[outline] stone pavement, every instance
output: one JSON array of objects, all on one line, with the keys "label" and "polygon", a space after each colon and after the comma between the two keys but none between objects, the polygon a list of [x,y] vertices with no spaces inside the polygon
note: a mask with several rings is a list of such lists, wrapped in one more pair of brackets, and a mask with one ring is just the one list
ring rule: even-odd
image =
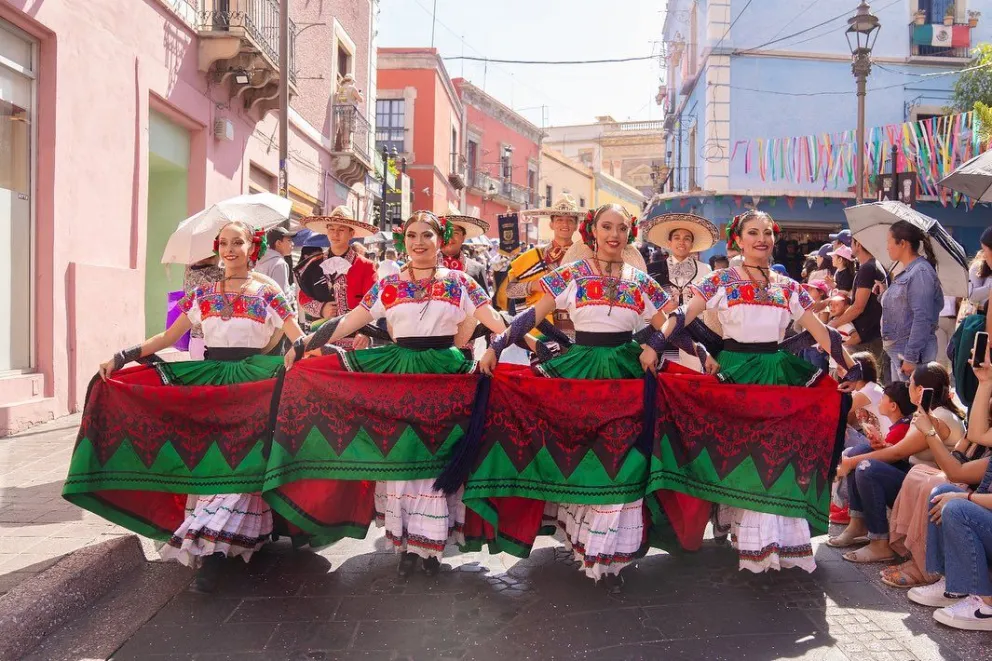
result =
[{"label": "stone pavement", "polygon": [[443,573],[435,580],[419,574],[404,582],[394,577],[397,559],[376,530],[365,540],[346,540],[318,554],[293,550],[286,544],[271,545],[246,565],[231,562],[215,595],[180,594],[116,652],[114,661],[191,660],[442,660],[481,661],[537,659],[800,659],[832,661],[984,660],[992,658],[992,634],[952,631],[934,623],[928,610],[909,603],[903,592],[888,589],[860,568],[843,561],[837,552],[818,541],[819,570],[812,576],[795,570],[758,576],[737,572],[732,551],[709,541],[701,552],[677,557],[661,553],[650,555],[628,572],[625,593],[614,598],[582,576],[562,546],[549,539],[526,562],[484,553],[447,557]]},{"label": "stone pavement", "polygon": [[77,508],[61,498],[62,483],[66,475],[79,421],[78,415],[51,422],[10,437],[0,438],[0,596],[24,580],[46,569],[67,553],[128,532],[94,515]]}]

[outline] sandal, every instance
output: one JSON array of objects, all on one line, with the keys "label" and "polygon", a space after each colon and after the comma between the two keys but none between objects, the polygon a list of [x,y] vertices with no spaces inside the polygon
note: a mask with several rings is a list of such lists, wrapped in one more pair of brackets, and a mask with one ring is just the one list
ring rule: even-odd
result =
[{"label": "sandal", "polygon": [[871,554],[867,547],[863,547],[854,551],[850,551],[842,555],[843,559],[852,563],[865,564],[885,562],[891,562],[896,558],[892,554],[882,557],[877,557]]},{"label": "sandal", "polygon": [[888,567],[880,571],[881,581],[885,584],[891,587],[903,589],[929,585],[939,580],[939,577],[933,580],[921,575],[915,564],[911,561],[901,564]]},{"label": "sandal", "polygon": [[867,536],[848,536],[846,532],[834,537],[829,538],[826,542],[827,545],[834,548],[845,548],[862,544],[867,544],[869,541]]}]

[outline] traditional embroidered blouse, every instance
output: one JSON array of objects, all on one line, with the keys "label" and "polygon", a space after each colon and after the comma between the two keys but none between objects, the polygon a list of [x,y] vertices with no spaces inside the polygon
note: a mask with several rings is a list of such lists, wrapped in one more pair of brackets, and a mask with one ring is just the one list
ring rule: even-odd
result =
[{"label": "traditional embroidered blouse", "polygon": [[360,304],[375,318],[385,317],[394,338],[417,337],[452,336],[457,334],[458,326],[466,317],[473,316],[477,308],[490,303],[489,295],[466,273],[439,267],[433,279],[424,279],[413,282],[401,280],[399,275],[390,275],[378,281],[367,293]]},{"label": "traditional embroidered blouse", "polygon": [[[180,308],[193,324],[198,324],[202,326],[206,347],[221,347],[264,348],[275,333],[293,313],[282,293],[277,287],[252,281],[245,288],[221,294],[220,283],[201,286],[189,291],[179,303]],[[225,298],[230,302],[231,317],[224,320]]]},{"label": "traditional embroidered blouse", "polygon": [[776,275],[767,288],[755,285],[753,281],[741,278],[734,268],[717,270],[702,282],[691,287],[706,301],[706,309],[717,310],[725,338],[744,343],[781,342],[790,320],[796,320],[813,307],[813,301],[805,290],[795,281],[786,277]]},{"label": "traditional embroidered blouse", "polygon": [[[560,266],[541,280],[544,291],[554,297],[557,308],[567,310],[576,330],[583,332],[614,332],[635,331],[652,318],[669,301],[669,296],[649,275],[629,265],[624,265],[619,278],[611,278],[597,274],[587,259]],[[616,296],[610,297],[611,284],[616,287]]]}]

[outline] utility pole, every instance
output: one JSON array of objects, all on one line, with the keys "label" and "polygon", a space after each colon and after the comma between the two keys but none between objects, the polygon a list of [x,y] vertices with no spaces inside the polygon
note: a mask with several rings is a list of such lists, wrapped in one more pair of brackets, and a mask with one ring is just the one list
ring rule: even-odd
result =
[{"label": "utility pole", "polygon": [[279,59],[280,75],[279,98],[279,195],[288,198],[289,187],[288,178],[288,125],[289,103],[289,81],[291,68],[289,46],[289,0],[281,0],[279,4]]}]

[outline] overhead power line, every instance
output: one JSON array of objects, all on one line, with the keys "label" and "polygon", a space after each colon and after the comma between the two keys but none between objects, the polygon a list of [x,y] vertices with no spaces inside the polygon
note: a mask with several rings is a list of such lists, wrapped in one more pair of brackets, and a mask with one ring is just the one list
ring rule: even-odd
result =
[{"label": "overhead power line", "polygon": [[638,61],[655,60],[656,56],[649,55],[647,56],[593,60],[557,60],[553,61],[545,60],[519,60],[466,56],[443,56],[445,60],[460,60],[486,62],[490,63],[503,64],[544,65],[576,65],[621,63]]}]

